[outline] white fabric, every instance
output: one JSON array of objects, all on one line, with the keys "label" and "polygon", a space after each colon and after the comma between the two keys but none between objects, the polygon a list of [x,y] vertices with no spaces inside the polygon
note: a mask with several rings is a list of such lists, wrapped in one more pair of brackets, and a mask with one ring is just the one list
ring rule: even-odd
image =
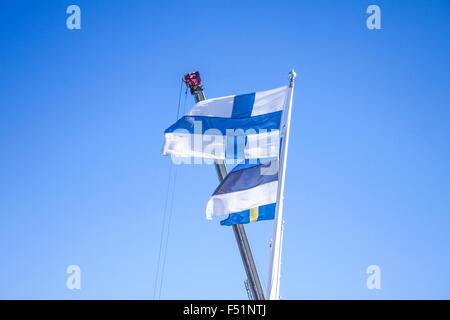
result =
[{"label": "white fabric", "polygon": [[256,92],[255,96],[255,100],[251,116],[255,116],[274,112],[278,111],[282,111],[284,107],[286,98],[288,91],[288,87],[284,86],[279,88],[260,92]]},{"label": "white fabric", "polygon": [[201,116],[218,117],[231,118],[233,108],[234,100],[234,95],[228,96],[223,97],[204,100],[197,103],[186,115],[191,116]]},{"label": "white fabric", "polygon": [[[228,96],[204,100],[197,103],[186,115],[189,116],[201,116],[216,117],[231,118],[235,95]],[[288,87],[284,86],[279,88],[255,93],[255,100],[251,116],[255,116],[278,111],[282,111],[285,103]]]},{"label": "white fabric", "polygon": [[226,136],[222,135],[213,135],[191,134],[187,132],[173,132],[171,133],[165,133],[165,141],[163,146],[162,155],[170,155],[178,157],[197,157],[213,159],[225,159]]},{"label": "white fabric", "polygon": [[245,158],[248,159],[265,158],[278,157],[279,150],[280,144],[280,130],[273,130],[268,132],[262,132],[258,134],[247,135],[247,142],[244,151]]},{"label": "white fabric", "polygon": [[213,216],[219,216],[238,212],[251,209],[260,206],[270,204],[276,202],[278,181],[274,181],[272,182],[266,183],[250,189],[223,194],[215,195],[208,201],[206,211],[206,218],[211,220]]}]

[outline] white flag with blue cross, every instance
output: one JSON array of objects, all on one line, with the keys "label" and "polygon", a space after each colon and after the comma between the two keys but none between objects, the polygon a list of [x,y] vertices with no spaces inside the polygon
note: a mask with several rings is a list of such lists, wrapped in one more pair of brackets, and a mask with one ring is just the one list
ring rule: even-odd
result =
[{"label": "white flag with blue cross", "polygon": [[[287,86],[271,90],[240,95],[235,95],[199,101],[191,110],[165,131],[165,139],[162,154],[180,157],[197,157],[213,159],[253,159],[278,157],[280,137],[280,126],[288,90]],[[241,137],[242,150],[235,150],[238,145],[235,141]]]}]

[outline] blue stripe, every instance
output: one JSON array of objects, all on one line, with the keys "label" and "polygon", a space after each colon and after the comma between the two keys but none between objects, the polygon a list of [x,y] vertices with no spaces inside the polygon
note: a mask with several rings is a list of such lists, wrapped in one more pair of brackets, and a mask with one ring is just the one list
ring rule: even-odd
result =
[{"label": "blue stripe", "polygon": [[244,160],[240,163],[235,166],[230,172],[230,173],[236,171],[252,167],[262,164],[265,164],[272,160],[276,160],[278,158],[274,157],[270,157],[272,158],[266,158],[260,159],[262,158],[252,159],[246,159]]},{"label": "blue stripe", "polygon": [[270,175],[261,173],[261,169],[269,168],[273,162],[262,164],[248,168],[240,170],[230,172],[214,191],[213,195],[216,195],[234,192],[250,189],[266,183],[272,182],[278,180],[278,171],[274,174]]},{"label": "blue stripe", "polygon": [[[244,211],[230,214],[227,219],[220,221],[220,224],[224,226],[230,226],[236,224],[246,224],[250,222],[250,210],[246,210]],[[259,207],[259,213],[257,221],[268,220],[273,220],[275,215],[276,206],[275,202],[271,204],[265,205]]]},{"label": "blue stripe", "polygon": [[[230,172],[230,173],[232,172],[241,170],[253,167],[261,164],[262,163],[263,163],[259,158],[257,159],[246,159],[241,163],[236,165]],[[252,163],[252,162],[256,162],[257,163]],[[253,161],[250,161],[251,160]]]},{"label": "blue stripe", "polygon": [[[204,134],[207,129],[215,129],[220,131],[222,135],[226,135],[226,130],[230,129],[234,130],[241,129],[245,131],[253,128],[258,134],[258,130],[263,129],[271,130],[280,129],[282,111],[278,111],[271,113],[265,114],[252,117],[235,119],[231,118],[206,117],[204,116],[184,116],[181,118],[174,124],[164,131],[168,133],[181,129],[187,130],[189,133],[193,134],[195,129],[200,131],[194,133]],[[194,121],[201,121],[201,128],[194,128]],[[210,131],[209,134],[213,134]]]},{"label": "blue stripe", "polygon": [[259,211],[258,220],[256,221],[269,220],[273,220],[275,216],[276,204],[277,203],[274,203],[270,204],[262,206],[259,207]]},{"label": "blue stripe", "polygon": [[227,219],[220,221],[220,224],[223,225],[230,226],[236,224],[246,224],[250,222],[250,219],[249,214],[250,216],[249,210],[247,210],[237,213],[230,214]]},{"label": "blue stripe", "polygon": [[234,97],[234,101],[232,113],[232,118],[243,118],[250,117],[252,112],[255,98],[255,93],[251,93],[249,94],[237,95]]}]

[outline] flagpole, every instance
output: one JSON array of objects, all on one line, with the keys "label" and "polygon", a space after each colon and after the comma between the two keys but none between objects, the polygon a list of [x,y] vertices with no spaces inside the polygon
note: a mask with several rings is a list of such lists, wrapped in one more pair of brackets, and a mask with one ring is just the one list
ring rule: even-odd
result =
[{"label": "flagpole", "polygon": [[294,82],[296,75],[295,71],[293,69],[289,74],[290,81],[289,88],[290,87],[286,112],[286,118],[284,132],[284,136],[282,140],[282,146],[279,164],[279,183],[277,193],[277,197],[273,236],[271,246],[271,251],[269,269],[269,274],[266,298],[272,300],[279,300],[280,275],[281,263],[281,257],[283,233],[283,203],[284,185],[288,147],[289,140],[290,126],[292,104],[293,100]]},{"label": "flagpole", "polygon": [[[262,288],[250,247],[243,224],[235,224],[232,226],[239,250],[244,266],[253,298],[255,300],[264,300],[264,292]],[[202,101],[206,99],[203,90],[199,73],[197,72],[192,74],[184,75],[183,80],[191,90],[191,93],[194,97],[196,102]],[[220,181],[224,180],[227,175],[227,169],[223,160],[215,160],[215,167]],[[192,75],[195,77],[194,81],[190,80]]]}]

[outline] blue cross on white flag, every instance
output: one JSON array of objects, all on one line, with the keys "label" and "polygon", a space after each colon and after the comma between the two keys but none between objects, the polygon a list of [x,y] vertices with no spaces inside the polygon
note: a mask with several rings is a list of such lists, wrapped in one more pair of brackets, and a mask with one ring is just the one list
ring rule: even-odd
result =
[{"label": "blue cross on white flag", "polygon": [[[191,110],[165,131],[165,139],[162,154],[180,157],[197,157],[213,159],[250,159],[278,157],[280,137],[280,126],[288,89],[288,86],[266,91],[240,95],[236,95],[210,99],[198,102]],[[243,137],[242,150],[236,150],[235,138]]]}]

